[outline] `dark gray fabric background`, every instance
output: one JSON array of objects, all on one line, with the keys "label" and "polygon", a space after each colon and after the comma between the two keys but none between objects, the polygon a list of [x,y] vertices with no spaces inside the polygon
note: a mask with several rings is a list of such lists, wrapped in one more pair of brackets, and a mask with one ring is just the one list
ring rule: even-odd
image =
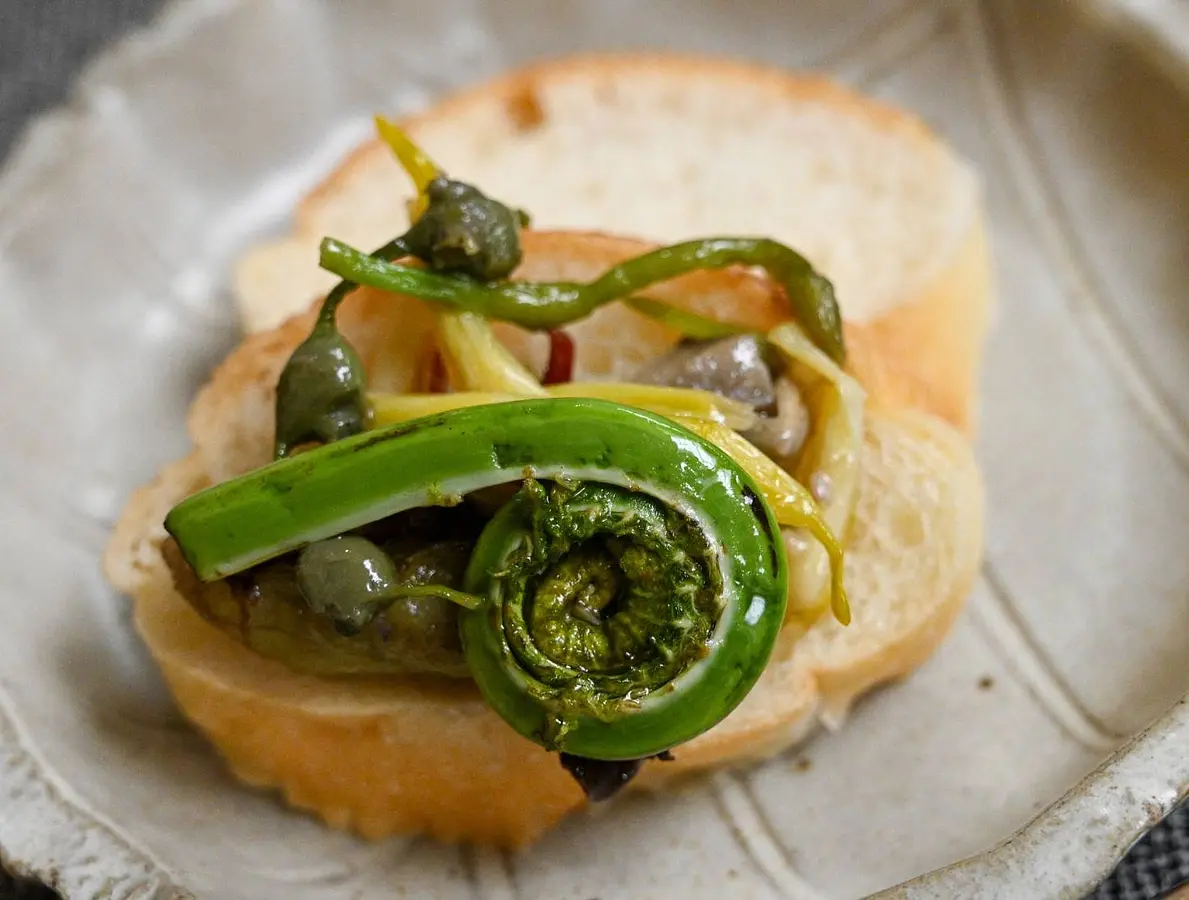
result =
[{"label": "dark gray fabric background", "polygon": [[[101,47],[130,29],[147,22],[165,0],[0,0],[0,165],[30,117],[65,100],[72,81],[81,68]],[[1087,900],[1151,900],[1189,879],[1189,807],[1183,807],[1141,841],[1111,877]],[[0,900],[42,900],[58,896],[43,887],[26,883],[16,884],[0,870]]]}]

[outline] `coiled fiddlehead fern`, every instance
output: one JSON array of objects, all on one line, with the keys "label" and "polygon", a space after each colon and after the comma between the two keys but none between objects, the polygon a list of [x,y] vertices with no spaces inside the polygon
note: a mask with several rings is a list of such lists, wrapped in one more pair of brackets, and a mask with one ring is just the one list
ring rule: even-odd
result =
[{"label": "coiled fiddlehead fern", "polygon": [[652,414],[599,400],[554,398],[465,408],[357,435],[275,463],[195,495],[171,510],[165,525],[199,579],[211,582],[413,507],[456,504],[467,492],[518,481],[521,488],[484,527],[469,561],[464,589],[482,603],[459,612],[464,655],[473,678],[488,703],[517,731],[547,748],[596,759],[636,759],[661,753],[711,728],[740,702],[761,674],[778,636],[787,604],[786,559],[776,520],[750,477],[721,450],[679,426]]}]

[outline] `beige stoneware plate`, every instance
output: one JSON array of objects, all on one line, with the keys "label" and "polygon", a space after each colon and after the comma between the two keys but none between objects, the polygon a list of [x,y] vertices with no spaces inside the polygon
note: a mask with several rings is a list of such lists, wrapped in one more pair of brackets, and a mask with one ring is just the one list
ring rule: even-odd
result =
[{"label": "beige stoneware plate", "polygon": [[[915,2],[690,2],[463,0],[188,0],[109,54],[87,74],[72,105],[36,124],[0,179],[0,417],[6,437],[0,450],[0,842],[7,865],[48,878],[69,898],[454,898],[850,898],[1081,897],[1189,786],[1189,613],[1189,9],[1182,0]],[[912,679],[862,702],[844,728],[757,768],[703,780],[675,795],[629,798],[604,814],[576,817],[523,856],[461,850],[418,840],[365,845],[231,783],[212,753],[178,718],[97,566],[109,526],[130,489],[183,449],[182,413],[194,388],[236,338],[226,275],[243,241],[281,227],[293,201],[365,133],[371,110],[409,111],[449,88],[544,54],[634,46],[717,52],[823,71],[918,111],[982,171],[992,220],[1000,300],[985,381],[981,454],[989,484],[988,563],[967,610],[937,656]]]}]

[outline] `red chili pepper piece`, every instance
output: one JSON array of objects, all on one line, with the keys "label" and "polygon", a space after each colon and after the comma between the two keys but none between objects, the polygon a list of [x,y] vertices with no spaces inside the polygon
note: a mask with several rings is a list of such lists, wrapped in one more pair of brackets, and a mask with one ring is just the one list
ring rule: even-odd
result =
[{"label": "red chili pepper piece", "polygon": [[542,383],[547,385],[571,382],[573,376],[574,356],[574,345],[572,340],[566,332],[559,330],[552,330],[548,332],[550,343],[550,353],[548,365]]},{"label": "red chili pepper piece", "polygon": [[441,351],[435,348],[431,354],[427,388],[429,393],[446,393],[449,386],[449,379]]}]

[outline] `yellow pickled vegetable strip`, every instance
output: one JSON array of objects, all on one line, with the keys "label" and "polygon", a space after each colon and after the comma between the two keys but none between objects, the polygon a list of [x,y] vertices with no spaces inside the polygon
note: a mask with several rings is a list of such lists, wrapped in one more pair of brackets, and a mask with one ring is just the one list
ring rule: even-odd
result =
[{"label": "yellow pickled vegetable strip", "polygon": [[437,319],[438,338],[452,385],[457,390],[532,396],[577,397],[601,399],[646,409],[668,416],[688,415],[713,420],[741,430],[751,427],[756,419],[754,410],[745,404],[703,390],[613,382],[576,382],[542,387],[535,377],[498,340],[486,319],[476,314],[457,310],[440,310]]},{"label": "yellow pickled vegetable strip", "polygon": [[[701,391],[677,388],[664,388],[652,394],[640,385],[592,382],[549,386],[544,389],[548,397],[589,398],[602,399],[648,410],[683,424],[690,418],[702,418],[732,427],[746,427],[752,419],[740,417],[728,408],[732,421],[723,421],[725,413],[717,408],[717,403],[705,402]],[[368,397],[374,427],[388,425],[467,406],[510,402],[523,397],[505,392],[468,391],[448,394],[404,394],[370,393]],[[716,395],[707,394],[715,401],[721,400]]]},{"label": "yellow pickled vegetable strip", "polygon": [[800,391],[811,416],[811,431],[798,459],[795,474],[798,480],[814,489],[814,482],[818,482],[817,498],[827,522],[836,533],[845,532],[857,500],[865,395],[859,383],[812,343],[797,325],[791,322],[775,327],[767,336],[768,341],[785,355],[790,364],[789,375]]},{"label": "yellow pickled vegetable strip", "polygon": [[369,393],[368,400],[372,415],[371,422],[373,427],[380,427],[416,419],[465,407],[515,401],[522,398],[504,393],[470,391],[457,393],[411,394]]},{"label": "yellow pickled vegetable strip", "polygon": [[540,383],[511,353],[496,337],[486,319],[474,313],[456,310],[444,309],[438,312],[436,325],[439,346],[451,384],[456,390],[511,394],[522,397],[543,397],[547,395]]},{"label": "yellow pickled vegetable strip", "polygon": [[[805,529],[821,546],[829,559],[831,575],[831,606],[834,616],[844,625],[849,624],[851,615],[844,582],[844,556],[842,546],[820,512],[811,494],[804,486],[752,444],[726,426],[704,420],[690,419],[683,423],[686,428],[715,444],[731,456],[759,485],[781,526]],[[801,594],[795,589],[804,582],[803,573],[807,563],[812,564],[811,556],[806,554],[790,558],[790,583],[792,588],[789,605],[804,610],[818,607],[819,594],[815,591],[808,595]]]},{"label": "yellow pickled vegetable strip", "polygon": [[[865,393],[859,383],[817,347],[794,322],[775,327],[767,336],[769,343],[785,356],[789,364],[787,375],[797,387],[810,414],[811,429],[793,470],[796,480],[810,488],[826,522],[837,536],[845,537],[857,502],[861,445],[864,423]],[[828,561],[820,548],[811,545],[805,572],[816,571],[820,592],[824,592],[828,577]]]},{"label": "yellow pickled vegetable strip", "polygon": [[602,399],[644,409],[668,416],[689,416],[711,420],[738,430],[745,430],[753,426],[756,420],[756,412],[748,405],[705,390],[615,382],[573,382],[545,387],[549,396],[560,397]]},{"label": "yellow pickled vegetable strip", "polygon": [[379,136],[392,151],[397,160],[413,182],[417,192],[417,197],[409,206],[410,221],[415,221],[423,214],[428,203],[426,192],[428,184],[443,173],[429,158],[405,133],[399,126],[380,115],[375,115],[374,120]]}]

